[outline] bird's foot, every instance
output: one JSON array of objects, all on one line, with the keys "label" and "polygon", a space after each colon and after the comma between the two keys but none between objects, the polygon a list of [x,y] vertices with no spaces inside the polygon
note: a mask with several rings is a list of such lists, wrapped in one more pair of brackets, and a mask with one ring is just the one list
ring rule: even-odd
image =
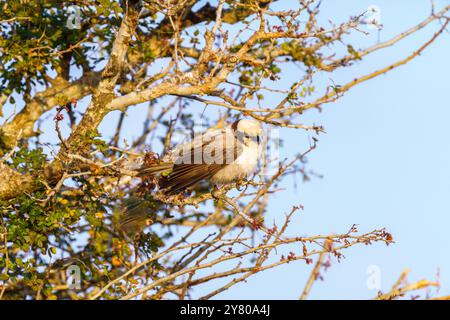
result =
[{"label": "bird's foot", "polygon": [[221,198],[222,194],[222,190],[218,186],[214,184],[212,190],[211,188],[211,192],[210,192],[212,197],[217,200]]},{"label": "bird's foot", "polygon": [[240,178],[242,179],[238,179],[235,183],[235,186],[238,191],[242,191],[244,186],[245,187],[248,183],[248,180],[244,178]]}]

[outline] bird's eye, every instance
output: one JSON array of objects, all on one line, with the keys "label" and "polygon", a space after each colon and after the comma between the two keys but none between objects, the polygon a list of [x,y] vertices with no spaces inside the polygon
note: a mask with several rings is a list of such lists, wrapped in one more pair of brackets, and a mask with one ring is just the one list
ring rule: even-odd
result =
[{"label": "bird's eye", "polygon": [[251,137],[249,135],[245,135],[245,138],[249,139]]}]

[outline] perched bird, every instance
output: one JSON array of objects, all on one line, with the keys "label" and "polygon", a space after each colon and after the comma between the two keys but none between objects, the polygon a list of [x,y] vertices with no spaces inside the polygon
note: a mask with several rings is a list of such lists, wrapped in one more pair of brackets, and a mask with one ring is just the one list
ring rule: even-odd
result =
[{"label": "perched bird", "polygon": [[[238,181],[247,177],[255,171],[259,158],[261,157],[264,137],[264,133],[261,125],[257,120],[241,119],[221,129],[211,129],[197,136],[189,142],[180,144],[156,163],[151,165],[144,165],[139,170],[138,176],[145,177],[159,175],[158,183],[160,190],[168,194],[179,193],[192,188],[203,180],[207,180],[214,184],[227,184]],[[145,204],[145,200],[131,199],[121,217],[120,226],[122,230],[140,229],[143,221],[148,218],[148,209]]]},{"label": "perched bird", "polygon": [[140,169],[139,176],[145,176],[159,174],[163,174],[159,182],[160,189],[172,193],[176,193],[192,187],[204,179],[216,184],[227,184],[247,177],[254,172],[262,152],[263,130],[259,122],[254,120],[242,119],[222,129],[215,129],[196,136],[192,141],[180,145],[162,159],[160,163]]}]

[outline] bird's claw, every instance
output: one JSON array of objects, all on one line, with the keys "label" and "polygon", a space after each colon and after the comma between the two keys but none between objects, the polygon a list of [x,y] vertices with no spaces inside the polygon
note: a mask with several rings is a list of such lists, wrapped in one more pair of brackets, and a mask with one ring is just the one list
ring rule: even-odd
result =
[{"label": "bird's claw", "polygon": [[244,186],[245,187],[248,183],[248,180],[244,178],[242,179],[240,179],[236,181],[236,188],[238,191],[242,191]]},{"label": "bird's claw", "polygon": [[218,185],[213,185],[213,187],[211,191],[211,193],[210,191],[212,197],[217,200],[220,199],[221,193],[220,187],[219,189],[217,186]]}]

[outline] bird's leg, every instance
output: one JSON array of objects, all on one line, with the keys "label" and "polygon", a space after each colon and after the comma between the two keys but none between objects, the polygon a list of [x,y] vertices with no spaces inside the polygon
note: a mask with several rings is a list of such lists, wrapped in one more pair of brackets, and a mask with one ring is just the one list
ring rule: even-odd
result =
[{"label": "bird's leg", "polygon": [[248,184],[248,180],[245,178],[241,178],[237,180],[236,179],[235,186],[238,191],[242,191],[242,187],[247,185]]},{"label": "bird's leg", "polygon": [[215,184],[213,184],[213,188],[211,189],[211,193],[210,191],[212,197],[217,200],[221,198],[222,192],[221,192],[222,190]]}]

